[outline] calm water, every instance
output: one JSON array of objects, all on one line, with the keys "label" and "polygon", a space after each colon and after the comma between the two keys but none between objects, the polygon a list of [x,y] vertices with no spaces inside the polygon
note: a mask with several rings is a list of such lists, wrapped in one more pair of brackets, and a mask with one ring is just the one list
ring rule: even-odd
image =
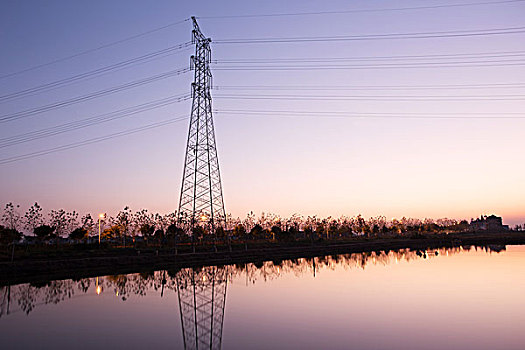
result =
[{"label": "calm water", "polygon": [[223,267],[207,267],[199,270],[159,271],[149,274],[118,275],[78,280],[53,281],[42,285],[23,284],[0,288],[0,349],[47,349],[66,348],[103,349],[185,348],[205,348],[242,349],[485,349],[525,349],[525,245],[508,247],[443,249],[424,252],[406,251],[383,253],[342,255],[330,257]]}]

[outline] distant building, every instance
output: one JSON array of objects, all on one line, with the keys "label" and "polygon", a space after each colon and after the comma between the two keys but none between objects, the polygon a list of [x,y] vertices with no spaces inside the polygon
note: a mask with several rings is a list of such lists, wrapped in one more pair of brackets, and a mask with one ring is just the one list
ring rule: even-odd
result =
[{"label": "distant building", "polygon": [[502,218],[494,215],[486,216],[486,215],[481,217],[478,219],[472,219],[469,226],[470,231],[505,231],[509,230],[509,225],[502,225]]}]

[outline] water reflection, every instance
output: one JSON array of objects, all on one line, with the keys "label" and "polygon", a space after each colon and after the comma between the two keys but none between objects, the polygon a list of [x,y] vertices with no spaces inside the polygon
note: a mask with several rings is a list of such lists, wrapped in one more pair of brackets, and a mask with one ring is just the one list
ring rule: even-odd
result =
[{"label": "water reflection", "polygon": [[177,293],[181,320],[184,348],[189,349],[210,348],[221,349],[226,296],[228,283],[234,279],[242,278],[248,285],[277,279],[284,275],[291,274],[300,277],[307,274],[314,276],[322,269],[334,270],[338,268],[349,269],[364,269],[371,265],[385,265],[420,259],[431,259],[441,255],[451,255],[470,250],[480,250],[490,253],[505,250],[505,246],[494,246],[476,247],[464,246],[462,247],[420,250],[381,251],[320,257],[250,263],[218,267],[214,266],[198,268],[189,268],[123,275],[112,275],[101,277],[50,281],[43,283],[30,283],[0,287],[1,302],[0,307],[0,318],[15,313],[29,314],[41,305],[56,304],[66,300],[91,295],[106,295],[110,293],[124,302],[131,296],[145,296],[149,293],[155,293],[162,297],[169,291]]},{"label": "water reflection", "polygon": [[[2,296],[0,307],[0,317],[19,311],[29,314],[37,306],[47,304],[56,304],[62,301],[87,293],[94,286],[93,291],[97,294],[109,292],[114,294],[124,301],[131,295],[145,296],[147,292],[158,291],[163,295],[166,290],[171,290],[176,292],[180,289],[187,289],[194,286],[194,281],[197,287],[202,288],[205,283],[230,280],[235,277],[245,275],[247,284],[279,278],[283,274],[292,273],[298,277],[307,274],[315,275],[316,271],[323,269],[329,269],[333,270],[337,267],[365,269],[369,265],[385,265],[418,259],[430,259],[439,255],[451,255],[473,249],[496,253],[505,250],[505,246],[493,245],[489,246],[469,246],[423,250],[402,249],[397,251],[383,251],[336,255],[305,259],[306,258],[277,261],[269,261],[245,264],[232,265],[218,271],[212,270],[218,267],[207,267],[194,270],[190,269],[160,271],[125,275],[110,275],[101,277],[72,280],[57,280],[44,283],[31,283],[0,287],[0,292]],[[18,307],[16,311],[11,310],[13,301]],[[176,278],[183,275],[185,278]]]},{"label": "water reflection", "polygon": [[179,271],[176,275],[177,287],[180,313],[181,317],[183,340],[185,349],[220,349],[222,341],[222,333],[228,276],[229,267],[214,267],[216,266],[196,269],[189,268]]}]

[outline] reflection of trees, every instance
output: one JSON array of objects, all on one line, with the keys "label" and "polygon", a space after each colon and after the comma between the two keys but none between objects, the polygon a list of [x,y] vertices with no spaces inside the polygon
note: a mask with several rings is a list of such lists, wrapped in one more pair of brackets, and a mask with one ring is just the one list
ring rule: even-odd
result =
[{"label": "reflection of trees", "polygon": [[[461,247],[420,250],[403,249],[396,251],[379,251],[286,260],[279,260],[233,265],[229,266],[225,275],[227,279],[236,278],[245,278],[247,284],[277,279],[283,275],[291,273],[298,277],[308,274],[312,275],[323,270],[333,270],[337,268],[350,269],[363,269],[371,265],[385,265],[421,259],[431,259],[440,255],[451,255],[472,249],[484,251],[490,253],[505,250],[504,246],[467,246]],[[111,292],[123,300],[127,300],[131,296],[144,296],[148,293],[157,292],[162,295],[167,291],[173,291],[177,292],[194,287],[192,278],[187,278],[190,272],[198,277],[194,278],[195,286],[202,289],[201,281],[220,280],[214,267],[205,267],[198,269],[182,269],[123,275],[112,275],[99,278],[99,285],[103,292]],[[85,278],[76,280],[57,280],[44,283],[21,284],[17,285],[0,287],[0,317],[16,311],[21,311],[28,314],[40,305],[49,304],[55,304],[68,299],[94,293],[95,287],[95,278]],[[13,310],[14,306],[18,306],[18,310]]]},{"label": "reflection of trees", "polygon": [[9,314],[10,300],[10,298],[11,286],[3,286],[5,287],[1,287],[1,298],[2,298],[0,302],[0,317],[4,315],[5,315]]},{"label": "reflection of trees", "polygon": [[238,277],[245,276],[247,284],[254,283],[259,280],[267,281],[278,278],[285,274],[293,273],[297,278],[306,274],[314,274],[314,272],[325,269],[328,270],[335,270],[336,268],[351,269],[359,268],[364,269],[369,265],[386,265],[403,261],[410,261],[418,259],[429,259],[436,256],[445,254],[448,255],[455,254],[461,251],[460,248],[444,248],[420,251],[412,251],[409,249],[404,249],[396,251],[388,251],[368,252],[328,256],[312,258],[306,258],[278,261],[268,261],[257,264],[234,265],[232,272],[232,277]]},{"label": "reflection of trees", "polygon": [[[158,272],[122,275],[111,275],[102,278],[103,289],[109,290],[113,290],[113,292],[123,300],[126,300],[131,295],[145,296],[147,291],[153,290],[156,291],[165,284],[164,272],[156,271]],[[166,288],[170,288],[168,285]]]},{"label": "reflection of trees", "polygon": [[38,305],[47,304],[56,304],[64,300],[72,298],[77,293],[86,293],[88,290],[91,283],[90,279],[83,279],[78,281],[68,280],[57,280],[48,282],[44,284],[26,284],[18,285],[13,287],[13,296],[16,300],[20,310],[28,314]]},{"label": "reflection of trees", "polygon": [[40,289],[34,287],[29,284],[25,285],[21,285],[19,289],[15,295],[15,298],[17,298],[18,304],[20,306],[21,310],[28,314],[33,310],[37,301],[38,294],[40,293]]}]

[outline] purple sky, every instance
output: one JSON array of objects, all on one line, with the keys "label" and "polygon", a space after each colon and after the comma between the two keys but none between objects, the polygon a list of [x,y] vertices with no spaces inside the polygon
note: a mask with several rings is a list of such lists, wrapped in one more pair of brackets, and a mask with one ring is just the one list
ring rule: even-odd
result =
[{"label": "purple sky", "polygon": [[[512,65],[420,68],[275,71],[242,71],[219,70],[221,64],[214,65],[214,100],[216,132],[226,209],[235,216],[244,216],[247,212],[333,216],[347,215],[469,218],[492,213],[502,215],[506,224],[525,223],[523,140],[525,118],[524,107],[525,72],[523,54],[501,57],[501,52],[525,51],[524,33],[504,35],[424,39],[257,44],[213,44],[213,59],[337,58],[499,53],[483,59],[497,64],[512,59]],[[45,208],[114,213],[126,206],[164,213],[177,209],[188,120],[148,131],[22,161],[0,165],[0,206],[8,202],[20,203],[24,211],[35,200]],[[59,59],[187,18],[213,16],[377,9],[468,3],[452,1],[328,1],[264,1],[139,2],[3,1],[0,5],[0,76]],[[525,26],[525,1],[489,5],[299,16],[198,19],[202,31],[216,41],[238,38],[307,37],[493,29]],[[79,74],[189,41],[192,33],[189,21],[116,45],[0,80],[0,96]],[[14,121],[0,123],[0,139],[114,111],[161,98],[190,92],[192,74],[188,73],[143,86]],[[0,103],[1,116],[65,100],[190,65],[191,48],[172,55],[42,93]],[[71,132],[0,149],[0,160],[106,135],[189,114],[191,100]],[[343,96],[443,96],[443,101],[385,100],[268,100],[230,99],[220,95],[260,95]],[[277,113],[256,115],[230,113],[225,110],[282,111],[310,111],[312,116],[287,116]],[[350,64],[380,64],[448,61],[440,59],[357,61]],[[351,89],[360,86],[429,86],[433,88],[367,90]],[[371,118],[368,113],[395,113],[423,118]],[[362,118],[336,117],[322,112],[364,113]],[[230,86],[267,86],[266,90],[227,90]],[[424,119],[429,113],[473,119]],[[461,96],[489,96],[478,100],[450,101]],[[271,86],[301,86],[299,90],[272,90]],[[486,84],[521,84],[517,87],[486,87]],[[434,88],[439,85],[459,85],[477,88]],[[519,96],[513,100],[495,99],[497,95]],[[327,85],[329,90],[304,90]],[[334,90],[339,85],[347,90]]]}]

